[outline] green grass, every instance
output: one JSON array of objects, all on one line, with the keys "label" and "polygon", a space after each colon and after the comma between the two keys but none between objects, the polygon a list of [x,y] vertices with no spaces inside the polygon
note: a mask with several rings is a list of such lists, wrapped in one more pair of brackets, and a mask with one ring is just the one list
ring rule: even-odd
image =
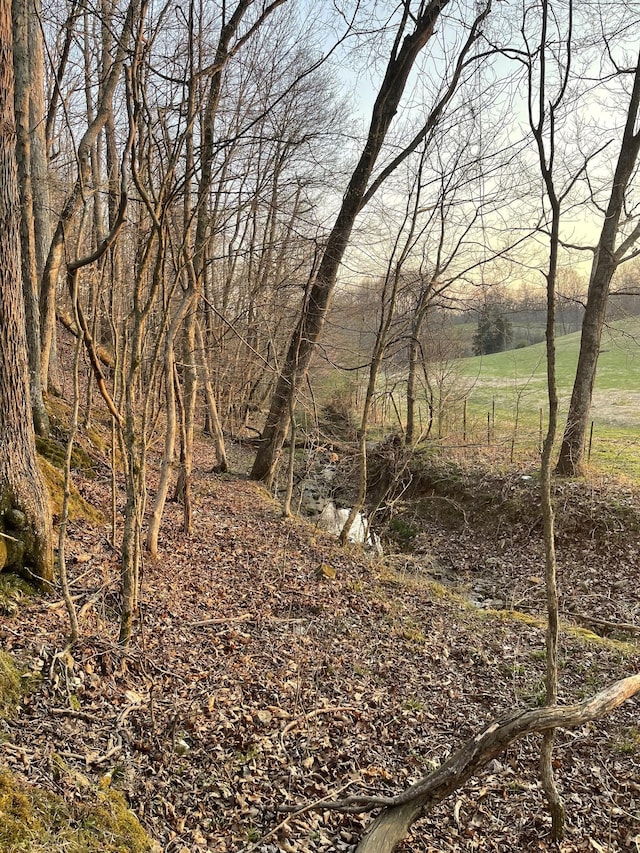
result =
[{"label": "green grass", "polygon": [[[463,359],[460,363],[460,373],[470,386],[469,401],[477,405],[491,406],[493,400],[514,409],[520,395],[520,408],[525,414],[539,411],[540,406],[546,404],[546,367],[545,344],[540,343],[532,346],[486,356]],[[640,317],[615,323],[604,330],[593,403],[593,419],[621,426],[639,426],[640,420]],[[556,351],[558,388],[562,404],[568,404],[576,368],[580,339],[579,332],[557,338]]]},{"label": "green grass", "polygon": [[0,766],[0,849],[5,853],[17,853],[28,850],[32,853],[150,853],[154,847],[134,815],[129,811],[121,794],[114,790],[84,792],[67,800],[42,788],[38,788],[19,779],[6,768]]},{"label": "green grass", "polygon": [[[489,412],[493,439],[497,442],[514,431],[516,411],[518,416],[518,441],[534,445],[537,441],[542,409],[545,430],[547,404],[545,343],[486,356],[462,359],[459,363],[459,382],[462,389],[466,389],[468,431],[482,441],[487,437],[487,416]],[[591,414],[594,428],[591,464],[599,469],[640,477],[640,462],[638,450],[640,437],[640,317],[613,323],[604,330]],[[580,334],[574,333],[557,339],[556,354],[561,429],[568,409],[579,351]],[[461,422],[461,412],[455,416],[456,423]]]}]

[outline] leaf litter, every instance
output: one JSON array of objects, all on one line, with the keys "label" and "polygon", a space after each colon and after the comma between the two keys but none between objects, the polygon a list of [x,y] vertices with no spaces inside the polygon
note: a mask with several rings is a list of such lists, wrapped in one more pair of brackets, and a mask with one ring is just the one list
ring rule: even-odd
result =
[{"label": "leaf litter", "polygon": [[[129,651],[116,645],[118,614],[118,557],[107,541],[108,530],[80,520],[72,524],[69,543],[72,590],[81,613],[81,640],[64,661],[55,655],[64,646],[65,612],[58,600],[31,599],[0,625],[1,642],[25,664],[35,680],[16,721],[5,723],[0,759],[31,781],[60,792],[60,762],[101,784],[120,788],[143,824],[166,852],[248,851],[352,851],[372,817],[323,811],[281,811],[357,792],[392,796],[434,768],[489,721],[519,707],[539,704],[544,690],[543,626],[539,618],[543,591],[529,579],[542,573],[537,535],[515,527],[506,546],[490,531],[467,525],[456,531],[434,522],[426,534],[436,561],[454,563],[463,595],[435,584],[416,562],[373,558],[354,548],[344,549],[304,521],[281,518],[280,508],[256,483],[205,472],[206,445],[201,445],[202,463],[195,478],[194,534],[183,536],[179,506],[169,505],[162,530],[160,559],[144,563],[140,623]],[[637,697],[607,719],[571,732],[559,731],[555,758],[557,777],[568,808],[567,840],[554,846],[538,778],[539,739],[531,737],[519,742],[414,827],[403,851],[638,851],[640,847],[640,706]],[[606,545],[559,537],[563,565],[571,563],[569,588],[577,595],[580,574],[587,579],[590,595],[579,606],[610,619],[638,620],[637,542],[616,538],[615,565],[606,573]],[[565,630],[561,648],[561,702],[577,701],[638,668],[638,647]],[[525,618],[508,611],[474,607],[468,600],[469,578],[478,574],[503,591],[526,590]],[[94,480],[82,491],[94,502],[108,506],[107,484]]]}]

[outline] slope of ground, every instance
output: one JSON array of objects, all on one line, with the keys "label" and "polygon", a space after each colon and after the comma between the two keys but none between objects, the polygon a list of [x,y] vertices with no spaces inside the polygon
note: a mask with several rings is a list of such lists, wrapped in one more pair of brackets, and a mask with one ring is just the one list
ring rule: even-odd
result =
[{"label": "slope of ground", "polygon": [[[534,452],[540,441],[540,412],[547,409],[545,343],[541,343],[523,348],[459,361],[450,397],[456,401],[448,415],[453,431],[462,434],[463,400],[466,400],[466,444],[487,445],[487,414],[490,418],[491,444],[503,444],[508,455],[510,447]],[[610,324],[604,328],[590,417],[594,423],[589,460],[600,470],[639,477],[637,431],[640,424],[640,321],[636,317]],[[580,332],[558,337],[556,342],[557,376],[561,425],[567,412],[573,384],[580,343]]]},{"label": "slope of ground", "polygon": [[[143,823],[167,853],[198,851],[351,851],[370,818],[311,811],[293,816],[278,809],[356,791],[394,793],[427,772],[488,722],[514,708],[540,703],[543,687],[543,629],[535,612],[540,601],[508,601],[530,605],[529,613],[477,609],[430,578],[418,556],[377,561],[357,551],[345,551],[305,523],[281,518],[279,507],[258,486],[239,477],[206,474],[207,446],[201,446],[192,537],[181,533],[179,507],[168,507],[158,562],[144,565],[142,616],[134,645],[126,654],[116,645],[118,555],[107,541],[108,529],[78,518],[72,525],[69,544],[73,592],[83,635],[72,656],[55,657],[65,642],[64,606],[58,599],[31,599],[0,625],[1,642],[41,680],[0,742],[0,760],[42,786],[55,790],[59,760],[102,784],[120,788]],[[602,722],[559,734],[556,765],[570,815],[563,851],[633,851],[640,845],[640,736],[637,698]],[[414,829],[404,851],[524,851],[553,849],[537,776],[538,740],[532,737],[515,746]],[[484,535],[464,524],[455,528],[435,513],[427,535],[433,560],[464,586],[467,572],[502,577],[505,590],[540,588],[526,578],[541,575],[536,530],[529,531],[529,551],[505,529]],[[638,646],[566,628],[562,643],[562,701],[578,700],[638,668]],[[619,589],[590,573],[591,607],[613,618],[637,618],[638,565],[621,541],[614,561]],[[82,495],[107,509],[109,488],[99,479],[78,483]],[[487,556],[496,552],[510,569],[497,571]],[[597,557],[580,565],[596,567],[608,558],[594,546]],[[620,599],[628,603],[607,610],[607,602]]]}]

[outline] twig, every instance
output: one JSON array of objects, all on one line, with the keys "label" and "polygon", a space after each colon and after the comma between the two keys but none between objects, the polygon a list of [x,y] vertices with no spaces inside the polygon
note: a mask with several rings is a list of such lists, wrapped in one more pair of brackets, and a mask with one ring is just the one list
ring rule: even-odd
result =
[{"label": "twig", "polygon": [[63,708],[50,708],[50,713],[57,716],[61,716],[79,719],[90,723],[97,722],[95,723],[104,722],[100,717],[86,712]]},{"label": "twig", "polygon": [[252,614],[244,614],[236,617],[224,617],[193,622],[187,623],[188,627],[203,627],[219,625],[227,623],[246,621],[253,619]]},{"label": "twig", "polygon": [[[300,807],[296,807],[295,811],[264,835],[256,842],[249,847],[243,849],[238,853],[251,853],[254,851],[268,839],[280,831],[283,827],[287,825],[291,819],[299,815],[315,809],[324,801],[319,800]],[[353,779],[348,782],[336,790],[334,796],[338,796],[350,786],[358,783],[361,779]],[[279,811],[285,811],[281,807]]]},{"label": "twig", "polygon": [[[48,610],[56,610],[66,606],[67,605],[63,598],[54,602],[48,603],[43,603],[43,607]],[[80,593],[71,597],[73,601],[79,600],[83,597],[84,593]]]},{"label": "twig", "polygon": [[108,762],[113,757],[121,752],[123,747],[121,738],[118,736],[118,742],[112,746],[101,756],[94,758],[85,757],[85,762],[89,765],[100,766]]},{"label": "twig", "polygon": [[0,532],[0,537],[4,538],[16,543],[20,543],[20,540],[1,531]]},{"label": "twig", "polygon": [[362,709],[350,706],[339,706],[337,707],[327,707],[319,708],[299,716],[289,723],[285,727],[281,733],[281,740],[289,732],[300,724],[323,714],[332,714],[346,712],[357,712]]}]

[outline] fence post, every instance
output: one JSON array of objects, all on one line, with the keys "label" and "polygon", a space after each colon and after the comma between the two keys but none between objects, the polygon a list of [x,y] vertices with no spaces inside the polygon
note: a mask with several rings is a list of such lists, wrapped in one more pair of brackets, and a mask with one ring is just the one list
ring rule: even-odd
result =
[{"label": "fence post", "polygon": [[543,409],[544,408],[540,407],[539,418],[539,453],[542,454],[543,432]]},{"label": "fence post", "polygon": [[467,399],[465,396],[463,403],[463,444],[466,445],[467,441]]}]

